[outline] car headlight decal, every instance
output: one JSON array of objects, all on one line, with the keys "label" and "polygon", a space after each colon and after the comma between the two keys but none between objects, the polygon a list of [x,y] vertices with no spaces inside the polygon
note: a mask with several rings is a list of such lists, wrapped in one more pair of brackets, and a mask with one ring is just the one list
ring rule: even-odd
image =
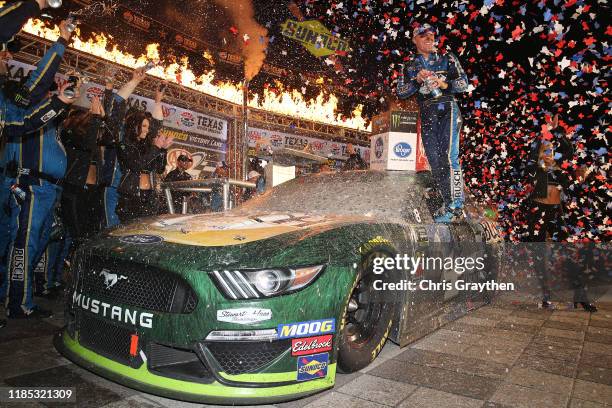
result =
[{"label": "car headlight decal", "polygon": [[249,299],[276,296],[301,289],[305,287],[313,281],[323,269],[324,265],[309,266],[292,268],[273,268],[253,270],[237,270],[231,271],[227,270],[219,271],[215,270],[210,274],[220,290],[228,297],[232,299]]}]

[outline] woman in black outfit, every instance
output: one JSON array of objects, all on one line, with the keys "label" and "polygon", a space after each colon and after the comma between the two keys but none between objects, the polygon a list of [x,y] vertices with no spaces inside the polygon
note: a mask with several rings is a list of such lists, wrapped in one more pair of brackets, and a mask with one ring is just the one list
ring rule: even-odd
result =
[{"label": "woman in black outfit", "polygon": [[122,176],[118,188],[119,198],[117,208],[117,214],[121,222],[125,223],[137,218],[154,215],[157,213],[158,202],[154,186],[156,173],[162,173],[166,165],[166,150],[172,142],[172,138],[158,134],[163,122],[163,114],[161,104],[163,89],[156,92],[155,104],[152,115],[142,112],[133,113],[126,119],[125,128],[125,134],[123,142],[119,144],[118,155]]},{"label": "woman in black outfit", "polygon": [[62,142],[66,150],[68,166],[64,179],[61,202],[62,218],[74,243],[100,230],[101,210],[102,206],[97,184],[97,147],[98,135],[104,113],[100,100],[94,96],[90,111],[72,110],[63,124],[61,135]]},{"label": "woman in black outfit", "polygon": [[[561,242],[567,238],[566,227],[562,216],[563,212],[561,200],[561,194],[563,190],[568,188],[570,184],[569,172],[560,166],[565,161],[571,161],[573,156],[573,149],[571,143],[558,125],[558,116],[554,117],[552,125],[552,140],[541,138],[536,142],[531,154],[528,166],[528,174],[534,188],[528,200],[527,214],[528,228],[527,242],[537,243],[551,242]],[[546,245],[532,245],[532,251],[535,257],[535,267],[541,282],[543,294],[542,307],[548,308],[552,307],[550,289],[550,271],[546,264]],[[582,273],[569,257],[564,263],[572,286],[574,290],[574,305],[575,309],[579,303],[586,311],[594,312],[598,309],[588,301],[585,290]]]}]

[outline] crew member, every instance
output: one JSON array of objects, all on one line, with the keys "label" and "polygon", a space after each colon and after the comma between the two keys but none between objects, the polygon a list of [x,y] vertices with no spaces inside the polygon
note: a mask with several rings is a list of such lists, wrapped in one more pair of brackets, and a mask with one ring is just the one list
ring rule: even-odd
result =
[{"label": "crew member", "polygon": [[416,93],[420,110],[421,132],[426,154],[432,170],[432,175],[442,194],[444,201],[443,212],[435,218],[436,222],[448,223],[461,215],[464,199],[463,177],[459,157],[459,148],[460,130],[462,122],[459,109],[453,94],[467,91],[467,78],[456,56],[451,53],[440,55],[436,49],[436,32],[428,23],[413,29],[413,42],[416,47],[416,56],[399,76],[397,88],[398,98],[405,99]]},{"label": "crew member", "polygon": [[[186,171],[192,166],[192,159],[188,156],[182,153],[177,159],[176,168],[168,173],[163,181],[171,182],[172,181],[183,181],[192,180],[192,176]],[[184,201],[191,195],[190,193],[177,191],[178,192],[172,192],[173,202],[175,212],[180,212]]]},{"label": "crew member", "polygon": [[342,167],[342,171],[353,170],[363,170],[367,168],[366,164],[358,152],[351,143],[348,143],[346,147],[346,152],[349,157]]},{"label": "crew member", "polygon": [[20,31],[22,27],[30,18],[37,17],[40,13],[40,11],[48,6],[47,0],[26,0],[7,3],[0,10],[0,51],[6,51],[14,40],[15,35]]},{"label": "crew member", "polygon": [[[53,98],[61,103],[61,107],[37,119],[41,124],[47,123],[46,127],[36,131],[32,134],[20,137],[15,133],[9,133],[0,162],[0,173],[2,177],[0,203],[3,210],[0,216],[0,227],[9,234],[4,234],[0,240],[0,255],[8,262],[3,264],[1,272],[4,278],[0,296],[7,292],[7,316],[12,317],[46,317],[50,314],[42,309],[37,309],[32,301],[32,289],[33,269],[42,255],[48,236],[46,227],[53,212],[66,166],[65,150],[59,141],[57,125],[58,116],[64,111],[64,107],[73,102],[78,96],[78,84],[66,83],[60,89],[59,96]],[[48,106],[51,99],[45,96],[51,88],[66,45],[71,35],[64,20],[60,25],[60,37],[37,65],[37,69],[28,77],[21,89],[23,94],[28,94],[27,100],[34,106],[40,106],[41,98]],[[66,88],[76,85],[76,95],[69,98],[65,93]]]}]

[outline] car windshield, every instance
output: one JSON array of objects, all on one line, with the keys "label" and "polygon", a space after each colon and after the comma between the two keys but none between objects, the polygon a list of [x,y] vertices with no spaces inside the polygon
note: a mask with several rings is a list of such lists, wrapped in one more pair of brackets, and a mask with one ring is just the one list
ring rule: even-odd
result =
[{"label": "car windshield", "polygon": [[246,202],[238,211],[251,212],[257,211],[272,212],[304,212],[317,215],[344,215],[371,216],[381,219],[406,219],[407,212],[419,207],[422,203],[423,191],[417,180],[417,175],[412,172],[351,171],[347,172],[333,172],[313,174],[297,178],[279,185],[264,194]]}]

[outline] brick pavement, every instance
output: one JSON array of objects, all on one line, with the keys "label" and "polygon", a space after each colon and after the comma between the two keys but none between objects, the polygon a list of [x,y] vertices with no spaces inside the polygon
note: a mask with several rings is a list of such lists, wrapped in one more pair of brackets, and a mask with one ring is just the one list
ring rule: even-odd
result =
[{"label": "brick pavement", "polygon": [[[337,376],[337,384],[333,389],[308,398],[275,405],[286,408],[317,407],[435,407],[496,408],[513,407],[536,408],[540,407],[593,408],[612,406],[612,296],[610,292],[597,303],[600,312],[592,314],[562,308],[552,311],[539,309],[534,304],[515,304],[502,300],[477,310],[403,349],[388,343],[376,361],[361,372]],[[51,344],[52,335],[62,324],[61,305],[55,304],[58,314],[53,319],[37,322],[35,326],[21,321],[10,321],[8,326],[0,331],[0,386],[77,386],[79,407],[186,407],[200,407],[204,405],[176,401],[139,392],[108,381],[76,366],[59,355]],[[38,407],[42,404],[32,403],[26,407]]]}]

